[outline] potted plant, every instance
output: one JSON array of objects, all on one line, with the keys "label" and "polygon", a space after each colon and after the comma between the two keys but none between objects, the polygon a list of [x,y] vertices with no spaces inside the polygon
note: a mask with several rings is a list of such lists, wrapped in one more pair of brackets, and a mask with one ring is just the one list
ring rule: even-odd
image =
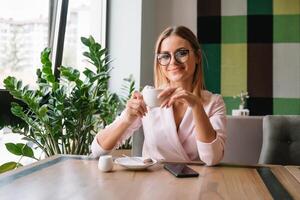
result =
[{"label": "potted plant", "polygon": [[[134,82],[130,79],[126,79],[127,85],[125,86],[128,93],[126,97],[122,98],[116,94],[109,91],[108,85],[110,68],[108,65],[110,61],[106,50],[90,36],[89,38],[82,37],[80,41],[89,49],[83,54],[94,67],[94,69],[86,68],[83,72],[85,77],[83,81],[80,78],[80,72],[76,69],[69,67],[61,66],[59,69],[59,78],[55,77],[52,68],[52,64],[50,58],[50,49],[46,48],[41,54],[41,58],[42,68],[37,70],[37,90],[30,90],[27,85],[23,86],[22,81],[10,76],[4,80],[5,87],[13,97],[25,103],[26,107],[21,106],[17,103],[12,103],[11,112],[16,116],[22,119],[27,124],[27,128],[13,127],[14,131],[24,136],[24,139],[33,143],[36,147],[41,149],[47,157],[56,154],[69,154],[88,155],[90,152],[90,145],[96,133],[102,128],[113,121],[131,93],[134,89]],[[9,151],[17,155],[31,157],[35,159],[31,148],[25,144],[17,144],[9,143],[5,145]],[[1,166],[4,171],[21,166],[19,162],[10,162]],[[130,148],[130,142],[127,142],[124,147]]]},{"label": "potted plant", "polygon": [[246,104],[246,99],[250,98],[249,97],[248,92],[241,91],[241,93],[232,97],[235,99],[235,98],[239,98],[240,102],[239,107],[239,109],[233,109],[232,111],[232,115],[235,116],[248,116],[250,112],[249,109],[247,109],[245,108]]}]

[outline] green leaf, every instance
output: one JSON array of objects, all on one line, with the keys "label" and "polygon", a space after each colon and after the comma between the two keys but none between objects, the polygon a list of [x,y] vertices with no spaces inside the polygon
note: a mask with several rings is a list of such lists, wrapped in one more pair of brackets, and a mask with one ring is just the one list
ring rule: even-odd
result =
[{"label": "green leaf", "polygon": [[85,76],[91,79],[92,77],[96,75],[93,71],[87,68],[85,68],[85,71],[84,69],[83,74],[85,74]]},{"label": "green leaf", "polygon": [[107,53],[107,49],[103,49],[99,51],[99,57],[100,57],[106,53]]},{"label": "green leaf", "polygon": [[84,45],[89,46],[90,46],[90,42],[87,38],[83,37],[81,37],[81,41]]},{"label": "green leaf", "polygon": [[19,148],[16,144],[10,143],[6,143],[5,145],[7,150],[11,153],[15,155],[22,155],[22,151],[21,148]]},{"label": "green leaf", "polygon": [[39,108],[39,113],[41,117],[44,117],[46,114],[48,110],[47,104],[44,105]]},{"label": "green leaf", "polygon": [[5,78],[3,82],[4,82],[4,85],[6,89],[10,91],[11,90],[15,88],[16,77],[15,79],[15,77],[7,76],[9,77]]},{"label": "green leaf", "polygon": [[15,116],[20,117],[24,115],[23,108],[24,107],[21,107],[18,103],[12,102],[11,104],[12,108],[11,106],[11,111]]},{"label": "green leaf", "polygon": [[43,73],[48,74],[52,74],[52,70],[51,67],[47,66],[44,66],[42,70]]},{"label": "green leaf", "polygon": [[47,62],[49,62],[49,56],[51,52],[51,49],[49,48],[45,48],[41,53],[41,63],[44,64]]},{"label": "green leaf", "polygon": [[2,164],[0,167],[0,173],[3,173],[14,169],[20,166],[22,166],[22,165],[15,162],[9,162]]},{"label": "green leaf", "polygon": [[80,75],[80,72],[76,69],[69,67],[62,67],[64,66],[60,67],[61,75],[66,78],[68,78],[66,79],[70,81],[74,81],[78,79],[79,79]]},{"label": "green leaf", "polygon": [[46,77],[47,81],[51,82],[49,83],[54,83],[55,82],[55,78],[54,75],[50,74],[52,75],[47,75]]},{"label": "green leaf", "polygon": [[17,81],[17,83],[16,88],[19,89],[22,87],[22,81]]},{"label": "green leaf", "polygon": [[82,54],[86,57],[90,58],[91,59],[92,58],[89,52],[85,52]]},{"label": "green leaf", "polygon": [[91,36],[89,36],[89,39],[88,39],[90,43],[91,44],[95,44],[95,41],[93,37]]},{"label": "green leaf", "polygon": [[33,151],[28,145],[21,143],[17,143],[16,145],[20,150],[21,148],[22,155],[28,157],[35,158],[34,155]]}]

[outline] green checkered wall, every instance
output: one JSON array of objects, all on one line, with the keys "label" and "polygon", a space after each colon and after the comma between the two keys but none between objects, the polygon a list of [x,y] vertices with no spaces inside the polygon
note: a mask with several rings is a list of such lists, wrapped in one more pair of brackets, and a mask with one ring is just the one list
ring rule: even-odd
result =
[{"label": "green checkered wall", "polygon": [[204,58],[204,68],[205,80],[207,89],[216,93],[221,93],[225,100],[228,114],[231,114],[232,109],[238,108],[239,101],[231,97],[243,91],[248,91],[250,96],[247,102],[247,106],[250,110],[250,115],[283,114],[295,114],[300,115],[300,0],[198,0],[197,34],[203,50]]}]

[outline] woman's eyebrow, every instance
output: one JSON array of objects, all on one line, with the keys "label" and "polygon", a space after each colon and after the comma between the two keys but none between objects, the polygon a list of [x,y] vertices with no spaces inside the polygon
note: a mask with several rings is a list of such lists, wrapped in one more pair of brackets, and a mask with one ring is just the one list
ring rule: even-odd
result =
[{"label": "woman's eyebrow", "polygon": [[169,54],[171,52],[167,51],[161,51],[158,53],[163,54]]},{"label": "woman's eyebrow", "polygon": [[[179,50],[187,50],[187,48],[185,47],[181,47],[177,48],[174,52],[177,52]],[[170,53],[170,51],[160,51],[160,53]]]},{"label": "woman's eyebrow", "polygon": [[176,50],[176,51],[181,50],[187,50],[187,48],[185,47],[181,47],[177,49]]}]

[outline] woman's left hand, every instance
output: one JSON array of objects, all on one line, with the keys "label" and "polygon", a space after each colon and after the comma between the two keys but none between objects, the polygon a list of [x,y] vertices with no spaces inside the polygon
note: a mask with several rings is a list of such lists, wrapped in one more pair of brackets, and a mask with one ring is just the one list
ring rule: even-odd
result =
[{"label": "woman's left hand", "polygon": [[196,104],[201,103],[200,99],[197,96],[190,92],[180,87],[169,87],[165,89],[158,95],[159,100],[160,99],[163,99],[163,104],[162,102],[161,107],[169,107],[173,105],[175,101],[181,102],[186,104],[190,107],[194,107]]}]

